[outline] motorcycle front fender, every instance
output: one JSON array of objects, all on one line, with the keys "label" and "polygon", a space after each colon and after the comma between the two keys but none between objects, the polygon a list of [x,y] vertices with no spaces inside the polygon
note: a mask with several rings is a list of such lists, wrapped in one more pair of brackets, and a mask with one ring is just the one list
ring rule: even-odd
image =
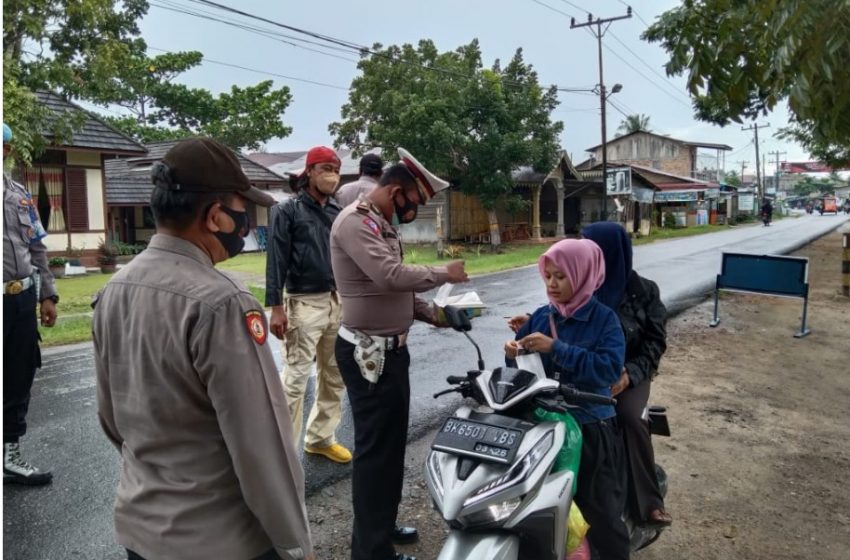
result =
[{"label": "motorcycle front fender", "polygon": [[504,533],[468,533],[452,529],[439,555],[437,560],[517,560],[519,552],[519,538],[515,535]]}]

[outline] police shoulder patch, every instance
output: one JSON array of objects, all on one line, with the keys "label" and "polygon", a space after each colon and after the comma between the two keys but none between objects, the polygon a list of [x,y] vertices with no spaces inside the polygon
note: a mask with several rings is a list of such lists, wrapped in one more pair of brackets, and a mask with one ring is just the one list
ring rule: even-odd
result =
[{"label": "police shoulder patch", "polygon": [[267,331],[264,314],[260,311],[256,310],[246,312],[245,317],[246,325],[249,333],[256,343],[262,345],[264,344],[267,338]]},{"label": "police shoulder patch", "polygon": [[381,237],[381,229],[375,220],[370,217],[363,218],[363,223],[367,225],[370,229],[376,236]]}]

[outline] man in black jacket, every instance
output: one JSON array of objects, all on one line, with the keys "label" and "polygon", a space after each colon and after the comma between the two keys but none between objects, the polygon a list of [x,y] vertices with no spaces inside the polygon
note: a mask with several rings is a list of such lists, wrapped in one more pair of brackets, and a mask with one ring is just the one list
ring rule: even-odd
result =
[{"label": "man in black jacket", "polygon": [[282,376],[296,443],[300,442],[305,391],[315,358],[317,374],[316,398],[308,419],[304,448],[306,452],[320,455],[339,463],[348,463],[352,458],[350,451],[336,442],[334,433],[341,416],[341,400],[345,387],[337,365],[334,349],[340,322],[341,308],[331,267],[329,244],[331,226],[340,209],[331,198],[340,179],[340,160],[332,149],[319,146],[308,151],[304,173],[298,179],[298,195],[273,207],[271,212],[266,277],[266,305],[273,307],[269,330],[284,343],[285,368]]}]

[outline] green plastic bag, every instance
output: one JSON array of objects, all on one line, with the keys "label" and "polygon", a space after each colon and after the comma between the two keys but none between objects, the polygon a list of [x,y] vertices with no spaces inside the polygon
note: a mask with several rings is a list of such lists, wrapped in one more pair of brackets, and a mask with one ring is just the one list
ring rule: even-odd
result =
[{"label": "green plastic bag", "polygon": [[568,470],[572,471],[575,475],[572,491],[573,496],[576,492],[582,444],[582,434],[580,426],[569,412],[560,413],[548,411],[538,407],[533,413],[534,420],[538,422],[559,422],[565,425],[566,430],[564,443],[556,458],[553,472]]}]

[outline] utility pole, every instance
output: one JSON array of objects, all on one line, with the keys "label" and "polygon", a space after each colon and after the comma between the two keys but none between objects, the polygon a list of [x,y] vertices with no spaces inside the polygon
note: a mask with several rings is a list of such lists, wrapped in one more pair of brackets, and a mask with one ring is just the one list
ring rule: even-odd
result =
[{"label": "utility pole", "polygon": [[760,161],[759,149],[758,130],[761,128],[767,128],[771,124],[759,125],[755,122],[753,126],[747,127],[742,127],[743,131],[754,130],[754,139],[756,154],[757,188],[759,203],[761,203],[763,196]]},{"label": "utility pole", "polygon": [[[613,21],[632,18],[632,8],[628,6],[626,15],[608,18],[598,18],[594,20],[592,14],[588,13],[588,20],[584,23],[576,24],[575,18],[571,18],[571,29],[586,27],[591,27],[591,31],[597,39],[598,45],[599,90],[601,109],[602,164],[602,182],[603,200],[602,221],[606,221],[608,216],[607,209],[608,190],[607,171],[607,146],[606,103],[607,97],[603,74],[602,38]],[[615,93],[619,90],[616,85],[611,92]],[[592,26],[596,26],[595,32]]]},{"label": "utility pole", "polygon": [[779,192],[780,174],[780,166],[779,157],[782,155],[787,155],[787,152],[779,152],[778,150],[773,152],[769,152],[768,155],[776,155],[775,180],[775,187],[777,196]]}]

